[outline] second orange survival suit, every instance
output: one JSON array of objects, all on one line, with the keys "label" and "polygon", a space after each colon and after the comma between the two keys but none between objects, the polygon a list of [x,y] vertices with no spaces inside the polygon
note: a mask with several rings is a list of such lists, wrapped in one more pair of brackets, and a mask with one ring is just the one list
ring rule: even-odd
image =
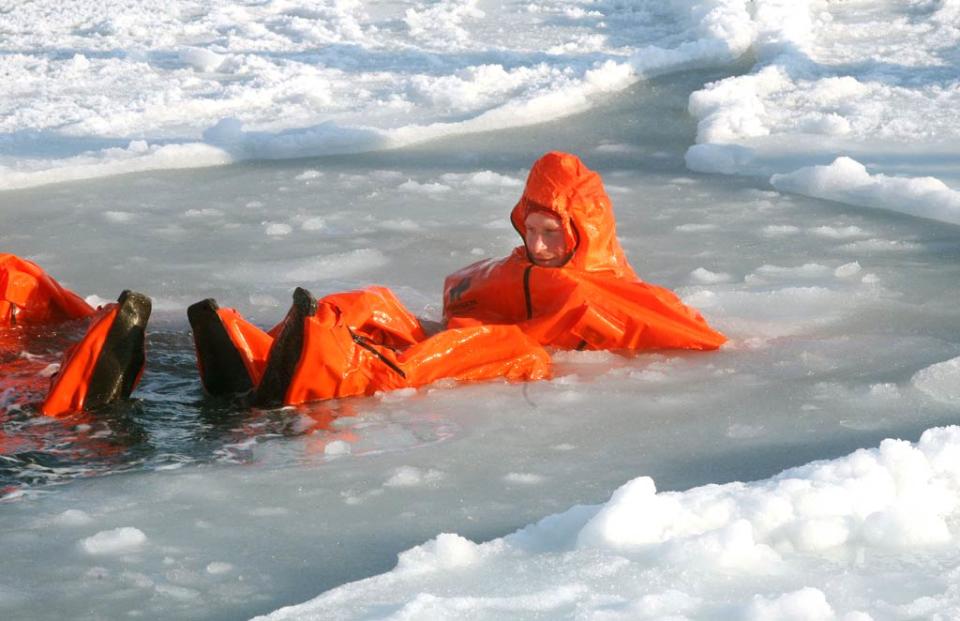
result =
[{"label": "second orange survival suit", "polygon": [[12,254],[0,253],[0,329],[18,324],[37,325],[87,317],[95,313],[94,309],[76,294],[63,287],[36,264]]},{"label": "second orange survival suit", "polygon": [[0,253],[0,357],[12,356],[12,361],[0,365],[0,371],[5,371],[4,365],[19,365],[24,344],[22,327],[51,325],[71,320],[90,318],[91,323],[84,337],[65,352],[58,372],[52,377],[49,390],[40,410],[45,415],[62,416],[127,398],[138,382],[144,366],[144,328],[150,313],[150,300],[143,295],[127,291],[123,292],[117,302],[94,309],[80,297],[62,286],[35,263],[8,253]]},{"label": "second orange survival suit", "polygon": [[562,267],[542,267],[533,263],[524,245],[518,247],[506,258],[481,260],[446,277],[444,289],[444,318],[450,328],[482,324],[513,324],[543,345],[574,349],[608,349],[637,350],[678,348],[704,350],[717,349],[727,338],[709,326],[696,310],[683,304],[672,291],[640,280],[627,261],[618,240],[611,203],[599,174],[588,169],[575,155],[551,151],[532,166],[522,197],[511,212],[511,222],[523,239],[526,234],[524,221],[532,211],[543,211],[559,217],[564,230],[569,257]]},{"label": "second orange survival suit", "polygon": [[[361,290],[331,294],[318,300],[316,313],[305,320],[302,348],[291,380],[281,401],[288,406],[316,400],[371,394],[377,391],[419,386],[445,378],[460,380],[482,380],[502,377],[513,380],[535,380],[550,376],[550,357],[544,349],[514,326],[474,326],[444,331],[427,338],[419,322],[387,288],[374,286]],[[246,321],[234,309],[222,308],[217,313],[234,347],[241,356],[253,386],[257,386],[263,375],[272,343],[283,323],[266,332]]]}]

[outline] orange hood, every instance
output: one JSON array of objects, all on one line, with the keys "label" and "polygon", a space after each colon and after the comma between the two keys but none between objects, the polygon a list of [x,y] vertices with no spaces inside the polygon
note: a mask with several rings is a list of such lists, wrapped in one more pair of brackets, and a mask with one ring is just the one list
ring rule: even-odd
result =
[{"label": "orange hood", "polygon": [[[627,260],[617,238],[615,220],[610,201],[599,174],[588,169],[576,155],[560,152],[549,152],[537,160],[531,168],[523,194],[511,213],[511,222],[520,235],[525,238],[525,220],[530,211],[541,210],[555,214],[561,219],[566,233],[568,251],[572,251],[572,256],[561,269],[573,269],[591,272],[606,272],[617,278],[637,279],[636,275]],[[526,247],[520,247],[515,250],[526,257]]]}]

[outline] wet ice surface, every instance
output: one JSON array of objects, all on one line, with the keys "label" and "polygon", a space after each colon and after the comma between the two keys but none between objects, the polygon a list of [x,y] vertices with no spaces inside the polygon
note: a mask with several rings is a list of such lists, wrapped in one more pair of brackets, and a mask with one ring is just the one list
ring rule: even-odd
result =
[{"label": "wet ice surface", "polygon": [[[29,485],[0,505],[4,534],[0,608],[8,618],[241,618],[296,604],[332,587],[390,570],[399,553],[448,531],[477,542],[493,539],[578,504],[605,503],[619,485],[649,475],[659,490],[686,490],[707,483],[763,479],[814,459],[835,458],[860,447],[875,447],[884,437],[917,440],[924,429],[957,421],[955,366],[960,232],[951,225],[782,194],[761,182],[688,173],[682,164],[695,127],[685,112],[686,95],[714,76],[700,71],[640,85],[594,110],[558,123],[431,144],[418,150],[124,177],[4,193],[3,247],[38,261],[81,293],[112,299],[125,286],[148,292],[156,300],[149,338],[149,368],[135,401],[102,421],[43,422],[15,410],[4,441],[37,440],[66,470],[53,473],[64,485],[44,485],[45,476],[18,478]],[[203,402],[193,369],[184,309],[188,303],[212,295],[267,325],[283,314],[290,292],[297,283],[319,294],[374,282],[391,285],[409,306],[427,316],[438,317],[441,277],[480,256],[503,255],[517,242],[506,220],[529,163],[547,147],[575,151],[604,175],[618,215],[620,238],[637,272],[650,281],[676,289],[732,338],[716,353],[649,353],[627,358],[608,353],[561,353],[552,381],[521,385],[438,386],[265,413]],[[817,595],[786,580],[747,585],[739,602],[760,609],[753,618],[783,618],[777,611],[800,610],[829,619]],[[550,609],[550,602],[578,602],[582,589],[568,590],[582,558],[574,557],[543,599],[524,600],[510,608],[466,599],[479,616],[516,618]],[[897,583],[896,574],[914,568],[901,553],[881,559],[893,572],[870,583],[881,585],[899,605],[944,591],[929,563],[911,585]],[[444,571],[474,557],[471,544],[442,538],[423,557],[421,565]],[[696,616],[710,601],[711,582],[673,586],[672,612]],[[516,557],[516,575],[554,573],[553,557]],[[540,546],[562,548],[577,522],[543,540]],[[803,575],[804,562],[788,556],[788,573]],[[906,556],[919,560],[931,549],[906,546]],[[393,609],[416,599],[400,590]],[[845,603],[836,615],[866,608]]]}]

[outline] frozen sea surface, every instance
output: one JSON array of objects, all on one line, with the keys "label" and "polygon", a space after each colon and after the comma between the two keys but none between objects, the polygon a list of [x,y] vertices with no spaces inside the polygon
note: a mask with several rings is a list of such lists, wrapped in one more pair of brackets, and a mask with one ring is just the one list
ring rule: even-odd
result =
[{"label": "frozen sea surface", "polygon": [[[696,127],[685,111],[686,96],[715,75],[689,72],[640,84],[581,115],[551,124],[436,143],[398,152],[130,176],[5,193],[4,247],[37,259],[79,291],[110,299],[125,285],[145,290],[158,302],[149,340],[150,367],[136,402],[100,421],[48,422],[14,411],[8,437],[33,437],[65,462],[62,472],[39,463],[33,468],[67,484],[50,486],[35,478],[1,506],[5,565],[0,607],[9,618],[243,618],[303,601],[329,588],[392,569],[399,553],[448,532],[475,542],[486,542],[573,506],[606,503],[616,488],[643,475],[654,479],[658,490],[686,490],[704,484],[763,479],[815,459],[834,458],[894,436],[915,442],[926,428],[956,422],[956,339],[960,230],[933,221],[783,194],[747,179],[689,174],[682,158]],[[295,283],[321,293],[376,281],[393,286],[414,310],[435,318],[442,275],[478,256],[501,255],[517,242],[505,219],[531,160],[551,146],[576,151],[603,174],[612,195],[626,252],[645,279],[674,287],[732,339],[716,353],[650,353],[627,358],[607,353],[561,353],[553,381],[525,384],[446,385],[272,412],[240,411],[201,400],[183,309],[191,301],[212,294],[266,324],[280,316]],[[463,591],[463,605],[481,618],[516,618],[569,610],[589,587],[569,585],[588,555],[622,581],[650,568],[608,558],[609,551],[561,553],[588,515],[581,510],[561,519],[562,533],[536,535],[547,555],[511,556],[512,571],[544,577],[568,562],[555,585],[530,582],[529,603],[490,604],[483,591]],[[790,580],[751,582],[721,601],[705,582],[667,586],[671,610],[714,610],[710,604],[818,607],[823,597]],[[447,535],[418,553],[426,570],[444,568],[439,598],[475,581],[468,561],[462,583],[434,556],[474,559],[474,544]],[[915,568],[906,558],[950,547],[955,538],[949,518],[936,541],[906,545],[883,558],[895,574]],[[942,572],[921,563],[920,587],[895,591],[896,605],[935,592]],[[396,586],[391,611],[430,597]],[[643,606],[629,598],[661,597],[631,581],[623,606]],[[778,549],[786,572],[802,576],[805,562]],[[858,544],[838,540],[831,553],[852,554]],[[84,476],[83,466],[100,463],[109,476]],[[825,581],[846,564],[817,569]],[[871,609],[845,600],[836,610]],[[344,616],[368,614],[343,603]],[[694,567],[713,567],[690,556]],[[888,584],[887,573],[869,584]]]},{"label": "frozen sea surface", "polygon": [[[952,619],[957,613],[957,431],[960,403],[960,230],[957,225],[957,27],[957,1],[459,2],[415,3],[171,2],[156,4],[75,2],[0,3],[0,72],[13,78],[0,97],[0,186],[0,238],[0,249],[31,257],[92,301],[109,300],[128,287],[148,292],[156,303],[148,340],[149,367],[134,402],[94,416],[47,422],[33,415],[51,365],[82,325],[41,332],[16,364],[18,389],[2,392],[0,617],[15,619],[236,619],[271,613],[277,618],[427,618]],[[532,160],[553,147],[577,153],[605,176],[627,253],[642,278],[674,288],[732,340],[715,353],[559,353],[555,379],[531,384],[447,385],[266,412],[206,401],[200,396],[184,310],[189,303],[211,295],[267,326],[282,315],[296,284],[323,293],[374,283],[390,285],[415,312],[437,319],[442,276],[479,257],[504,255],[518,241],[506,219]]]},{"label": "frozen sea surface", "polygon": [[620,91],[643,77],[684,68],[730,64],[750,46],[751,21],[742,3],[708,0],[690,3],[601,3],[468,1],[363,3],[352,0],[322,3],[288,0],[253,2],[174,0],[162,3],[78,0],[64,11],[58,2],[42,1],[5,6],[0,23],[0,68],[11,86],[0,97],[0,190],[136,171],[217,165],[251,159],[278,159],[394,148],[435,138],[528,125],[586,110],[605,94]]},{"label": "frozen sea surface", "polygon": [[309,3],[298,0],[251,2],[172,0],[162,3],[76,1],[66,10],[50,0],[0,5],[0,67],[10,87],[0,94],[0,190],[131,172],[390,149],[438,138],[530,125],[580,112],[646,78],[694,67],[730,67],[739,59],[750,60],[750,70],[708,83],[691,95],[688,110],[699,120],[696,140],[685,156],[688,166],[697,171],[764,176],[786,191],[959,222],[960,216],[956,107],[960,98],[960,12],[956,0],[859,0],[840,2],[826,0],[542,1],[533,3],[468,0]]}]

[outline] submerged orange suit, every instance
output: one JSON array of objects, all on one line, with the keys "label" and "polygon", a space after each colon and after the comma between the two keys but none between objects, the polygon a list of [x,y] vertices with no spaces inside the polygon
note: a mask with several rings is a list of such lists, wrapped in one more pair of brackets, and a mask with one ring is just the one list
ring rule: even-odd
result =
[{"label": "submerged orange suit", "polygon": [[[445,378],[460,380],[481,380],[502,377],[513,380],[535,380],[550,376],[550,358],[544,349],[514,326],[475,326],[449,330],[427,337],[416,317],[408,311],[388,288],[370,287],[362,290],[333,294],[317,300],[317,313],[305,320],[303,345],[294,374],[283,398],[284,405],[294,405],[316,400],[371,394],[377,391],[419,386]],[[217,311],[230,339],[241,357],[255,387],[265,371],[270,347],[281,326],[265,332],[245,320],[233,309],[224,308]]]},{"label": "submerged orange suit", "polygon": [[64,288],[34,263],[11,254],[0,253],[0,329],[18,324],[37,325],[87,317],[95,312],[93,308],[77,295]]},{"label": "submerged orange suit", "polygon": [[[35,381],[43,365],[39,363],[27,363],[36,366],[31,373],[23,374],[24,360],[20,354],[27,344],[24,340],[25,334],[14,326],[36,326],[83,318],[94,314],[95,310],[80,297],[62,286],[34,263],[8,253],[0,253],[0,358],[3,362],[0,366],[3,378],[21,390],[33,388],[33,381],[25,381],[25,377]],[[0,385],[0,391],[8,386]]]},{"label": "submerged orange suit", "polygon": [[[8,374],[19,378],[24,374],[15,372],[21,365],[21,352],[27,344],[24,340],[26,335],[15,327],[48,325],[76,319],[93,318],[83,338],[68,349],[63,355],[59,370],[50,380],[50,388],[39,410],[47,416],[64,416],[83,410],[92,401],[97,405],[103,401],[104,395],[100,393],[113,377],[103,377],[107,370],[98,371],[109,336],[120,311],[117,304],[111,303],[95,309],[76,294],[65,288],[35,263],[7,253],[0,253],[0,353],[4,362],[0,363],[4,380]],[[135,387],[141,376],[137,373],[123,386],[126,396]],[[28,388],[21,378],[14,382],[21,388]],[[42,369],[39,365],[34,376]]]},{"label": "submerged orange suit", "polygon": [[518,247],[506,258],[481,260],[446,277],[444,289],[444,318],[450,328],[484,324],[514,324],[541,344],[572,349],[611,349],[634,350],[682,348],[704,350],[717,349],[727,338],[711,328],[696,310],[683,304],[672,291],[641,281],[629,265],[617,238],[613,211],[599,174],[590,170],[574,155],[551,151],[532,166],[522,197],[511,212],[511,222],[523,239],[526,235],[525,220],[532,211],[543,211],[559,217],[564,231],[569,257],[563,267],[542,267],[533,263],[524,245]]}]

